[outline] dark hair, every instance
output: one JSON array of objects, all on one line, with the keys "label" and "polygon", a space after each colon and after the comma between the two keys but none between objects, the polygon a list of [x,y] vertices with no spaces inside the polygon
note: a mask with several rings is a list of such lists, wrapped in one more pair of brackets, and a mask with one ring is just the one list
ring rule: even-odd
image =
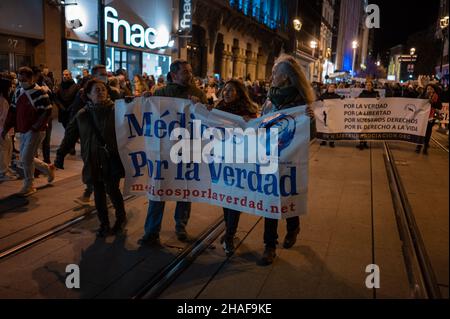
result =
[{"label": "dark hair", "polygon": [[18,75],[21,75],[31,79],[33,76],[33,70],[29,67],[25,67],[27,66],[19,68],[18,73]]},{"label": "dark hair", "polygon": [[430,83],[426,85],[425,89],[426,91],[429,86],[432,87],[435,92],[435,93],[439,93],[439,87],[437,85]]},{"label": "dark hair", "polygon": [[104,65],[99,64],[95,65],[93,68],[92,66],[91,73],[92,75],[96,74],[98,70],[102,69],[106,69],[106,66]]},{"label": "dark hair", "polygon": [[223,96],[223,94],[224,89],[227,85],[231,85],[236,89],[237,95],[238,100],[240,101],[247,106],[248,110],[252,113],[258,113],[258,108],[255,104],[250,98],[248,92],[243,83],[242,83],[238,80],[234,79],[230,79],[232,80],[227,81],[223,87],[221,92]]},{"label": "dark hair", "polygon": [[177,72],[180,70],[182,65],[185,65],[190,64],[185,60],[181,59],[177,59],[171,63],[170,68],[170,72],[176,73]]},{"label": "dark hair", "polygon": [[116,76],[122,75],[125,76],[127,79],[128,75],[126,70],[121,68],[122,69],[118,69],[115,73],[115,77]]},{"label": "dark hair", "polygon": [[171,83],[172,81],[173,83],[172,75],[171,77],[171,72],[168,72],[166,76],[167,82]]},{"label": "dark hair", "polygon": [[108,81],[108,85],[114,87],[119,83],[118,79],[115,77],[111,77]]},{"label": "dark hair", "polygon": [[107,87],[107,85],[103,82],[99,80],[95,79],[91,80],[89,80],[86,85],[85,84],[84,90],[86,94],[89,94],[94,86],[94,85],[99,84],[101,84],[105,86],[106,89]]}]

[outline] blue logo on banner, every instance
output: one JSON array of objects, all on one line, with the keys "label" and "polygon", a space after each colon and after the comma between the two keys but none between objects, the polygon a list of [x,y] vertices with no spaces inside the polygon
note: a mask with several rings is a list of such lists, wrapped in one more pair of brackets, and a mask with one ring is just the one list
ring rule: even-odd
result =
[{"label": "blue logo on banner", "polygon": [[273,117],[267,118],[260,124],[259,128],[264,128],[267,130],[266,133],[267,142],[266,143],[267,151],[271,150],[270,149],[270,138],[269,140],[270,132],[270,128],[278,128],[278,156],[280,156],[282,150],[288,147],[292,141],[294,137],[296,129],[296,123],[295,118],[290,115],[283,114],[279,113]]}]

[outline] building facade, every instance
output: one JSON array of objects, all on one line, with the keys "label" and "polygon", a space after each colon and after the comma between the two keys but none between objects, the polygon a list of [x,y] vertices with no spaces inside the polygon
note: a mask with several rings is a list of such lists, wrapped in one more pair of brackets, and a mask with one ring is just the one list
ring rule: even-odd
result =
[{"label": "building facade", "polygon": [[61,18],[60,11],[56,7],[49,5],[47,1],[37,0],[32,1],[24,0],[17,0],[13,1],[4,1],[1,3],[0,16],[0,71],[17,71],[21,66],[41,65],[46,64],[56,75],[61,73],[61,39],[63,30],[60,26]]},{"label": "building facade", "polygon": [[440,4],[436,29],[435,37],[440,43],[440,56],[439,61],[437,61],[435,69],[439,79],[442,79],[444,83],[448,85],[449,81],[449,26],[449,0],[440,0]]},{"label": "building facade", "polygon": [[289,0],[196,0],[194,4],[193,13],[193,22],[191,36],[183,39],[180,46],[180,57],[188,60],[192,66],[195,75],[200,77],[213,76],[220,77],[224,79],[249,77],[252,81],[256,79],[265,80],[270,77],[271,69],[275,59],[288,45]]},{"label": "building facade", "polygon": [[[367,57],[368,46],[367,44],[369,39],[367,31],[363,28],[365,20],[364,5],[366,1],[360,0],[340,0],[339,4],[338,35],[336,39],[336,47],[335,64],[337,70],[346,72],[355,73],[359,69],[362,62]],[[356,43],[356,48],[352,47],[354,42]]]}]

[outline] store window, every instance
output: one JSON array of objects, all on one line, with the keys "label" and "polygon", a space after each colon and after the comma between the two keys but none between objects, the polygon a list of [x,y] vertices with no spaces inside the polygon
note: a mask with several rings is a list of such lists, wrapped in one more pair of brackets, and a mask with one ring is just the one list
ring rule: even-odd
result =
[{"label": "store window", "polygon": [[136,51],[128,51],[127,62],[127,67],[128,75],[130,80],[133,80],[134,76],[135,75],[140,74],[138,75],[142,75],[141,58],[141,53]]},{"label": "store window", "polygon": [[7,53],[0,53],[0,72],[9,70],[9,54]]},{"label": "store window", "polygon": [[141,53],[138,51],[127,50],[111,47],[107,47],[106,53],[107,63],[107,71],[115,73],[119,69],[126,69],[130,79],[136,74],[142,74],[141,59]]},{"label": "store window", "polygon": [[169,56],[160,55],[149,53],[143,53],[143,73],[147,73],[149,75],[153,75],[157,79],[161,75],[166,75],[169,71],[170,66],[171,62],[171,57]]},{"label": "store window", "polygon": [[32,64],[31,59],[32,61],[31,56],[27,55],[21,55],[17,54],[16,56],[15,54],[15,65],[17,69],[24,66],[31,66]]},{"label": "store window", "polygon": [[68,57],[67,62],[68,68],[72,73],[73,78],[76,80],[77,76],[82,76],[82,71],[85,67],[90,70],[94,65],[98,64],[98,49],[97,45],[91,44],[72,41],[67,41],[67,53]]}]

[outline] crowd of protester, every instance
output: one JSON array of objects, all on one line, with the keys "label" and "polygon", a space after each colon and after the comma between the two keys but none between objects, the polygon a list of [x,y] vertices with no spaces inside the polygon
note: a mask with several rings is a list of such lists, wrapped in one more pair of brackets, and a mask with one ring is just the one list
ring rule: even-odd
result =
[{"label": "crowd of protester", "polygon": [[[16,73],[6,72],[0,73],[0,182],[19,178],[17,171],[22,171],[23,188],[19,191],[20,195],[27,196],[36,192],[33,181],[40,173],[46,175],[49,183],[54,180],[56,169],[64,169],[64,158],[69,154],[74,155],[76,142],[80,143],[83,162],[82,180],[86,187],[81,197],[75,199],[82,203],[88,203],[93,192],[100,222],[100,227],[96,235],[103,237],[121,232],[124,228],[127,220],[122,195],[119,188],[119,181],[124,175],[124,170],[118,154],[114,123],[114,101],[120,98],[158,96],[185,98],[208,105],[209,109],[215,108],[241,116],[246,120],[282,109],[299,105],[310,105],[314,100],[341,99],[339,89],[362,88],[360,98],[380,98],[378,89],[385,89],[385,97],[402,97],[428,99],[432,104],[423,151],[426,155],[433,126],[444,101],[448,103],[448,90],[429,78],[423,77],[407,83],[393,83],[368,80],[363,82],[309,83],[293,57],[283,56],[276,61],[270,80],[252,80],[250,75],[242,78],[224,80],[211,76],[204,79],[193,76],[191,66],[184,60],[174,60],[166,77],[145,74],[134,74],[131,80],[125,68],[109,73],[104,65],[96,65],[90,70],[84,69],[81,76],[74,79],[69,69],[62,71],[62,82],[57,83],[52,72],[45,67],[22,67]],[[141,245],[151,245],[159,243],[159,234],[165,202],[150,200]],[[266,247],[262,259],[262,264],[271,264],[276,255],[275,250],[277,239],[277,220],[266,219],[264,238]],[[224,208],[224,218],[226,222],[226,232],[222,240],[226,252],[229,256],[234,250],[233,240],[239,220],[239,212]],[[188,202],[178,202],[175,209],[176,233],[180,242],[189,240],[186,230],[192,204]],[[50,142],[52,130],[52,114],[57,114],[58,120],[66,131],[52,163],[50,151]],[[283,244],[286,249],[292,247],[300,230],[299,217],[287,219],[287,234]],[[106,193],[110,198],[116,212],[116,223],[110,227],[106,203]],[[20,148],[16,149],[15,134],[20,134]],[[364,140],[356,146],[362,150],[368,147]],[[417,145],[416,152],[421,152],[423,145]],[[335,147],[335,141],[329,141],[330,147]],[[321,145],[326,145],[328,141],[322,141]]]}]

